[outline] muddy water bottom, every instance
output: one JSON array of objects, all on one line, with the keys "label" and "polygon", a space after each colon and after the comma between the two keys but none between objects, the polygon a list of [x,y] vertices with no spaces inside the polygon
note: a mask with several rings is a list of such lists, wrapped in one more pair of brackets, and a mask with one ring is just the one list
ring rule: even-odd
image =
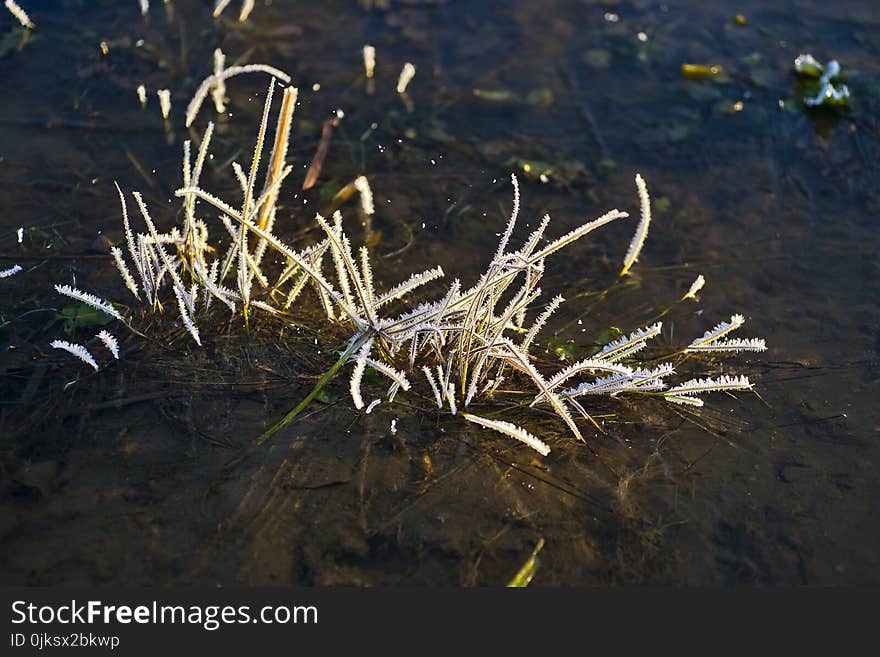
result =
[{"label": "muddy water bottom", "polygon": [[[31,2],[38,30],[28,36],[4,21],[0,71],[16,99],[0,103],[0,256],[26,270],[0,284],[0,581],[4,584],[214,584],[497,585],[506,583],[544,538],[534,585],[683,584],[878,584],[880,416],[876,402],[880,348],[878,201],[878,25],[870,3],[850,3],[845,13],[810,0],[785,11],[749,1],[710,7],[685,2],[419,3],[276,3],[244,23],[211,20],[209,2],[175,2],[142,20],[134,3]],[[517,170],[523,189],[522,238],[545,211],[555,236],[612,207],[636,212],[632,174],[642,172],[655,200],[655,221],[635,272],[578,324],[574,321],[617,274],[633,225],[613,226],[549,266],[544,297],[560,292],[569,299],[544,337],[542,358],[554,362],[560,343],[586,348],[610,325],[633,330],[682,295],[699,272],[709,281],[698,304],[677,306],[665,319],[663,345],[681,344],[737,311],[747,315],[746,333],[767,338],[769,352],[730,360],[723,371],[748,374],[760,396],[715,397],[695,413],[625,398],[596,406],[605,431],[577,444],[548,413],[520,418],[553,448],[544,460],[502,437],[467,429],[416,393],[365,415],[352,411],[343,376],[295,422],[258,450],[248,444],[305,396],[347,337],[303,310],[299,329],[266,322],[248,332],[224,319],[204,329],[205,348],[195,349],[169,320],[140,320],[158,344],[123,335],[123,360],[93,375],[47,349],[52,339],[88,340],[97,328],[67,318],[51,284],[68,281],[118,300],[123,294],[105,246],[122,238],[113,183],[142,191],[163,226],[174,225],[181,144],[217,119],[216,147],[205,185],[229,199],[237,190],[226,163],[248,161],[265,91],[264,80],[240,78],[229,82],[231,116],[218,117],[206,106],[193,134],[181,129],[183,110],[219,45],[228,55],[287,69],[301,87],[290,159],[303,167],[285,193],[279,235],[299,244],[312,238],[311,213],[360,172],[368,174],[380,207],[372,226],[352,228],[377,256],[377,278],[394,283],[437,263],[467,284],[483,272],[510,208],[509,172]],[[848,114],[808,114],[795,104],[790,62],[803,51],[840,61],[856,101]],[[298,189],[329,112],[346,110],[317,187],[305,196]],[[173,120],[163,123],[153,96],[143,111],[133,90],[140,84],[173,90]],[[365,93],[359,48],[375,43],[379,57],[375,93]],[[729,80],[688,81],[679,72],[683,63],[723,65]],[[408,107],[393,90],[404,61],[417,64]]]}]

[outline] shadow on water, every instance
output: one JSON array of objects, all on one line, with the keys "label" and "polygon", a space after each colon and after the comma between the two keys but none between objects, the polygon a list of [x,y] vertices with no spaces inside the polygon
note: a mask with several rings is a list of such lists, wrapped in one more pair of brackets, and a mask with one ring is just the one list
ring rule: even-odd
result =
[{"label": "shadow on water", "polygon": [[[136,3],[33,0],[27,5],[39,28],[31,34],[0,22],[0,72],[8,97],[0,106],[0,269],[19,262],[25,270],[0,284],[0,473],[0,546],[3,584],[162,583],[499,585],[508,581],[544,538],[533,585],[658,584],[880,584],[876,500],[880,498],[876,364],[880,358],[878,206],[878,24],[870,2],[853,3],[845,14],[821,2],[760,3],[545,2],[345,2],[260,4],[247,23],[210,19],[211,2],[179,1],[140,17]],[[181,142],[217,120],[208,187],[230,195],[236,188],[228,163],[247,162],[266,87],[264,77],[229,80],[229,115],[218,117],[206,103],[192,135],[182,129],[184,108],[220,46],[231,61],[265,62],[289,71],[301,90],[290,159],[301,167],[284,193],[280,235],[299,243],[313,237],[310,216],[357,174],[368,173],[379,209],[373,223],[354,232],[378,255],[377,278],[394,282],[435,263],[467,282],[482,273],[510,207],[508,173],[517,170],[523,185],[523,218],[552,214],[557,235],[610,207],[636,210],[632,174],[640,170],[651,186],[656,218],[634,275],[593,307],[592,300],[616,275],[633,225],[616,225],[550,266],[545,287],[569,298],[544,339],[548,363],[567,349],[587,349],[607,327],[637,328],[682,295],[699,272],[708,279],[699,304],[680,304],[666,317],[661,346],[678,345],[737,311],[748,316],[750,334],[767,337],[769,352],[718,363],[718,371],[749,373],[761,396],[714,397],[696,412],[638,400],[609,400],[593,410],[607,432],[578,445],[549,413],[522,420],[553,446],[547,459],[432,410],[432,400],[412,394],[367,415],[353,411],[342,376],[302,416],[258,450],[246,446],[308,392],[348,337],[303,309],[292,326],[262,319],[248,335],[236,321],[204,327],[201,350],[167,320],[142,320],[151,341],[124,336],[121,361],[94,373],[50,352],[48,342],[65,334],[88,341],[101,317],[75,315],[52,291],[53,282],[70,282],[118,300],[123,294],[106,248],[122,239],[113,181],[142,192],[164,226],[176,220]],[[790,64],[801,51],[840,61],[854,97],[851,111],[808,115],[796,101]],[[339,107],[345,111],[315,189],[298,191],[326,118]],[[364,42],[378,48],[375,92],[367,95],[360,60]],[[408,107],[393,90],[404,61],[417,64]],[[681,74],[682,63],[721,66],[726,75],[691,81]],[[172,90],[172,118],[163,123],[155,94],[160,87]],[[142,110],[134,90],[142,82],[151,93]]]}]

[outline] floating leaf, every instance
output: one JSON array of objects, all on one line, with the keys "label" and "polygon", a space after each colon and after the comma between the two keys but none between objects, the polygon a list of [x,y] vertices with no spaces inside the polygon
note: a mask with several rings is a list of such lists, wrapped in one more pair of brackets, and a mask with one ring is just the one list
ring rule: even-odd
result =
[{"label": "floating leaf", "polygon": [[684,63],[681,67],[681,73],[686,79],[695,81],[708,80],[719,83],[725,83],[731,80],[730,76],[723,66],[715,64],[708,65]]},{"label": "floating leaf", "polygon": [[537,160],[530,160],[514,157],[512,157],[504,162],[504,166],[510,168],[515,168],[525,173],[528,177],[537,179],[542,176],[550,177],[554,172],[554,165],[548,162]]},{"label": "floating leaf", "polygon": [[801,54],[794,61],[794,66],[795,72],[799,75],[818,78],[825,72],[825,67],[810,54]]},{"label": "floating leaf", "polygon": [[815,96],[811,96],[804,99],[806,105],[812,107],[820,107],[843,108],[847,107],[850,103],[851,96],[848,87],[845,85],[836,86],[829,84],[825,84]]},{"label": "floating leaf", "polygon": [[795,91],[800,97],[804,105],[811,108],[823,108],[842,109],[849,106],[851,98],[848,86],[835,81],[840,77],[841,69],[840,64],[835,60],[830,60],[824,65],[819,62],[810,54],[801,54],[794,61],[794,69],[799,78],[795,86]]}]

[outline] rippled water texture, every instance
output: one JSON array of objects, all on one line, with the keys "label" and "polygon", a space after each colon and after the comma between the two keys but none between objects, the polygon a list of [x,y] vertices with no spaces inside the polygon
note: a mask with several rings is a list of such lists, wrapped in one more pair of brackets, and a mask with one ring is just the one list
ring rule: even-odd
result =
[{"label": "rippled water texture", "polygon": [[[618,584],[880,584],[878,339],[878,132],[880,29],[874,3],[621,1],[406,2],[259,2],[247,23],[237,23],[237,2],[216,22],[209,1],[155,2],[146,19],[133,1],[21,0],[38,26],[29,36],[0,10],[0,269],[20,264],[24,271],[0,282],[0,578],[3,584],[116,583],[148,584],[497,585],[506,583],[544,538],[533,586]],[[228,163],[248,164],[268,79],[251,75],[228,81],[229,115],[218,118],[206,102],[191,135],[182,128],[184,109],[200,80],[211,72],[215,46],[232,61],[268,63],[290,72],[301,91],[290,154],[297,170],[283,192],[277,233],[300,245],[315,236],[311,216],[341,185],[366,172],[379,207],[372,226],[349,228],[377,254],[377,277],[393,283],[436,263],[468,284],[486,267],[510,209],[509,172],[520,175],[525,223],[550,212],[555,236],[612,207],[637,212],[633,173],[645,175],[655,203],[654,224],[634,274],[598,303],[595,295],[614,279],[635,224],[619,222],[550,264],[544,292],[568,297],[539,351],[550,362],[568,345],[587,346],[608,326],[635,329],[682,295],[699,272],[708,279],[699,303],[678,304],[666,317],[662,344],[680,344],[738,311],[747,317],[747,335],[766,337],[768,352],[731,359],[730,371],[750,375],[759,395],[715,396],[695,412],[648,400],[603,401],[604,431],[579,444],[547,413],[522,420],[553,447],[548,457],[430,410],[431,401],[414,394],[365,416],[352,410],[343,376],[298,419],[258,450],[241,450],[307,393],[344,343],[346,334],[305,311],[297,329],[266,321],[247,334],[239,321],[204,327],[201,350],[163,319],[139,325],[155,342],[121,334],[122,359],[96,373],[47,347],[53,338],[88,339],[97,331],[88,318],[71,317],[51,284],[68,282],[120,301],[126,297],[106,252],[122,235],[114,183],[143,192],[162,226],[175,222],[182,142],[218,120],[205,186],[227,196],[237,190]],[[803,51],[840,62],[853,99],[850,113],[807,113],[797,102],[791,62]],[[315,189],[298,192],[325,120],[337,107],[345,110]],[[374,94],[365,89],[360,50],[368,42],[378,49]],[[393,89],[405,61],[416,64],[409,109]],[[722,66],[726,74],[690,81],[680,73],[682,64]],[[155,91],[171,89],[172,117],[163,123]],[[150,94],[143,110],[134,91],[143,82]]]}]

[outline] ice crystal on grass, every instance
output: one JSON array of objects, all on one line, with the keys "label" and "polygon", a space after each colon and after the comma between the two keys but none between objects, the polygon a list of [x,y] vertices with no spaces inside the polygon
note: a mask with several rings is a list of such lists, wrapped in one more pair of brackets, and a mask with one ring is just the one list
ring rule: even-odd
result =
[{"label": "ice crystal on grass", "polygon": [[63,340],[55,340],[49,344],[52,348],[60,349],[68,352],[92,367],[95,371],[99,371],[99,366],[87,348],[82,345],[73,343]]},{"label": "ice crystal on grass", "polygon": [[742,326],[745,321],[743,315],[732,315],[730,321],[720,323],[705,333],[702,337],[695,340],[686,348],[686,352],[692,353],[699,352],[719,352],[766,351],[766,342],[762,339],[739,339],[719,340],[723,337]]},{"label": "ice crystal on grass", "polygon": [[423,366],[422,369],[434,395],[438,408],[442,409],[443,405],[443,398],[432,373],[428,366]]},{"label": "ice crystal on grass", "polygon": [[662,322],[658,322],[650,326],[639,329],[629,335],[609,343],[592,357],[597,360],[605,360],[612,362],[619,360],[636,352],[647,346],[647,340],[651,339],[659,335],[662,328]]},{"label": "ice crystal on grass", "polygon": [[58,293],[86,304],[95,309],[105,313],[117,319],[122,319],[121,314],[108,302],[92,294],[80,290],[68,285],[61,285],[55,284],[55,289]]},{"label": "ice crystal on grass", "polygon": [[489,428],[504,434],[522,442],[532,448],[543,456],[547,456],[550,451],[550,447],[545,443],[540,440],[526,430],[509,422],[488,419],[470,414],[464,413],[463,417],[470,422]]},{"label": "ice crystal on grass", "polygon": [[[671,382],[680,366],[700,352],[733,352],[766,348],[762,340],[720,340],[745,322],[740,314],[722,322],[686,347],[664,356],[655,342],[664,327],[658,320],[605,344],[594,353],[555,372],[532,352],[539,335],[564,302],[560,294],[541,307],[541,285],[549,260],[599,228],[629,215],[616,209],[581,224],[559,237],[546,239],[552,219],[546,215],[524,241],[514,243],[521,202],[518,180],[511,176],[514,207],[483,274],[468,287],[458,279],[439,287],[445,272],[438,266],[388,285],[375,278],[369,248],[353,246],[339,209],[330,218],[314,215],[317,239],[297,249],[274,232],[280,188],[293,168],[285,159],[297,89],[285,89],[271,141],[269,120],[276,82],[268,90],[249,170],[232,164],[242,192],[237,203],[227,202],[204,188],[200,178],[214,127],[209,123],[194,162],[189,141],[184,146],[182,186],[174,192],[183,204],[182,226],[160,231],[139,193],[133,194],[147,231],[135,233],[129,221],[125,195],[119,192],[127,252],[114,248],[113,255],[123,283],[152,312],[163,312],[169,286],[184,326],[199,345],[198,317],[207,317],[221,304],[247,324],[252,313],[259,312],[283,322],[295,303],[315,303],[330,321],[348,329],[350,340],[331,373],[350,365],[349,393],[355,408],[372,411],[382,398],[364,404],[367,369],[385,378],[387,400],[414,388],[408,373],[421,371],[426,380],[417,383],[441,413],[462,414],[466,420],[510,436],[546,455],[550,448],[521,425],[471,414],[470,408],[513,392],[554,413],[578,440],[585,440],[580,421],[602,431],[590,408],[598,397],[660,397],[674,404],[702,406],[701,393],[752,389],[745,377],[695,378],[677,385]],[[650,201],[645,179],[636,177],[642,217],[624,260],[623,275],[635,264],[644,246],[650,222]],[[203,98],[235,72],[271,71],[261,66],[224,68],[219,56],[214,74],[202,84],[187,113],[190,124]],[[350,183],[348,197],[359,191],[362,217],[377,211],[365,176]],[[209,215],[219,215],[220,239],[210,239]],[[680,301],[694,297],[704,281],[700,276]],[[274,143],[267,162],[261,157],[268,141]]]},{"label": "ice crystal on grass", "polygon": [[687,299],[696,299],[696,294],[704,287],[705,283],[705,279],[701,273],[694,281],[688,290],[682,298],[682,300]]},{"label": "ice crystal on grass", "polygon": [[[259,72],[265,73],[286,83],[290,83],[290,76],[275,67],[259,64],[249,64],[251,65],[235,66],[217,71],[203,80],[187,107],[186,116],[186,127],[190,127],[194,121],[202,104],[210,91],[222,84],[225,91],[225,81],[232,77],[243,74]],[[215,104],[218,99],[215,95]],[[217,60],[215,54],[215,65]]]},{"label": "ice crystal on grass", "polygon": [[5,0],[5,6],[14,17],[20,22],[22,26],[28,29],[35,29],[35,25],[31,20],[25,10],[13,0]]},{"label": "ice crystal on grass", "polygon": [[715,341],[740,327],[744,324],[745,318],[741,315],[735,314],[731,316],[730,321],[721,322],[711,329],[705,332],[703,336],[693,341],[686,349],[690,350],[698,347]]},{"label": "ice crystal on grass", "polygon": [[646,240],[651,220],[651,215],[650,200],[646,184],[644,180],[640,174],[636,174],[635,179],[639,195],[641,210],[641,218],[635,234],[630,243],[625,259],[621,275],[625,275],[637,260]]},{"label": "ice crystal on grass", "polygon": [[[255,6],[255,0],[243,0],[239,13],[238,20],[240,22],[246,22]],[[218,18],[232,1],[230,0],[217,0],[213,13],[214,18]]]},{"label": "ice crystal on grass", "polygon": [[697,395],[714,392],[739,391],[747,391],[752,389],[752,385],[746,376],[736,376],[732,377],[724,375],[714,379],[710,378],[701,379],[695,378],[670,388],[664,394],[664,398],[668,401],[679,404],[688,404],[690,399],[698,400],[692,405],[702,405],[702,401]]},{"label": "ice crystal on grass", "polygon": [[96,336],[107,348],[111,353],[115,359],[119,360],[119,347],[117,339],[107,330],[101,330]]},{"label": "ice crystal on grass", "polygon": [[115,246],[111,248],[111,252],[120,275],[127,288],[131,291],[134,296],[139,299],[139,294],[137,286],[132,276],[124,259],[123,253],[119,248]]},{"label": "ice crystal on grass", "polygon": [[361,206],[364,213],[368,215],[372,215],[375,213],[375,209],[372,191],[366,176],[360,176],[352,183],[359,193],[361,201]]},{"label": "ice crystal on grass", "polygon": [[766,344],[764,339],[751,338],[753,339],[737,339],[714,341],[707,343],[696,345],[692,345],[688,347],[688,352],[728,352],[751,351],[761,352],[766,350]]}]

